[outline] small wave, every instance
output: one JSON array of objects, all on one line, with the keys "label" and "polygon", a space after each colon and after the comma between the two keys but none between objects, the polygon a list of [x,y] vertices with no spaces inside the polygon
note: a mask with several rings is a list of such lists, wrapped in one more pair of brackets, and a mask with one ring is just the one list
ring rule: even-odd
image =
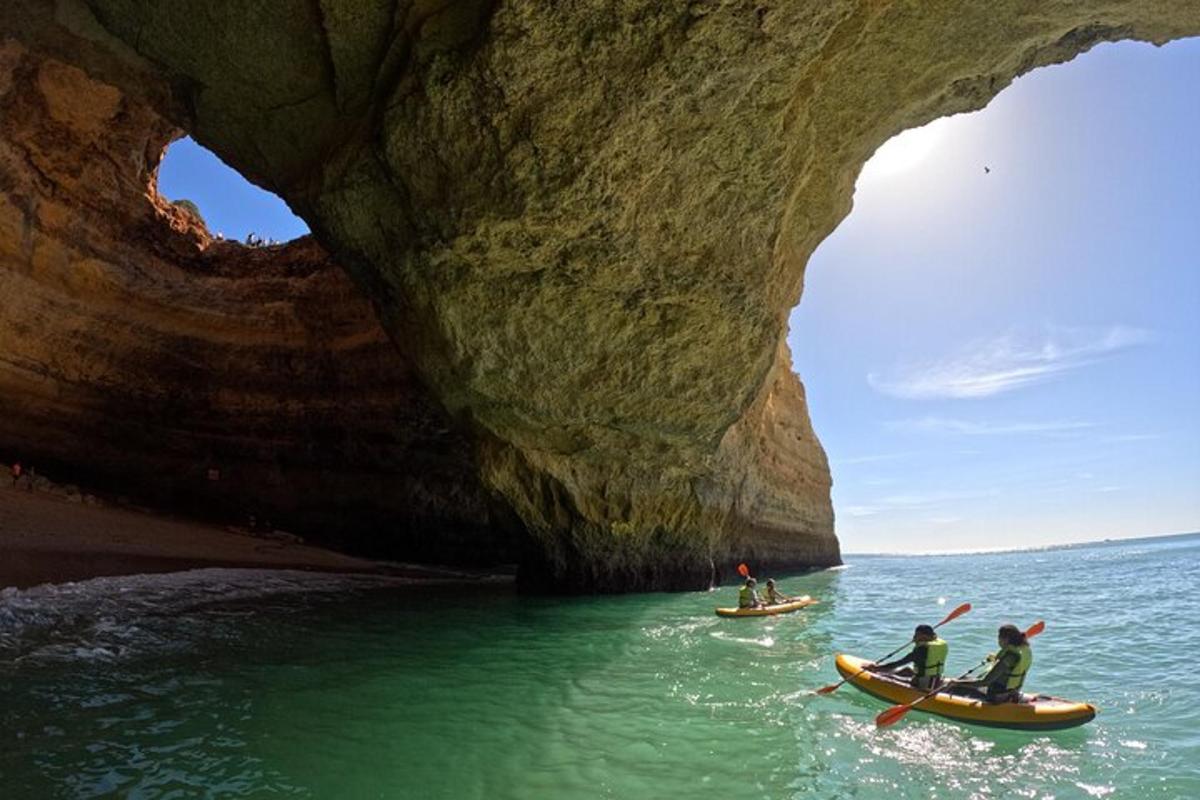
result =
[{"label": "small wave", "polygon": [[110,661],[144,649],[171,649],[171,631],[164,635],[162,621],[196,618],[197,614],[210,621],[222,617],[241,617],[231,605],[281,596],[333,593],[411,584],[413,580],[389,576],[320,573],[292,570],[256,570],[213,568],[173,573],[99,578],[73,583],[43,585],[27,589],[6,588],[0,592],[0,663],[29,660]]},{"label": "small wave", "polygon": [[775,638],[768,636],[757,638],[752,638],[740,637],[720,631],[716,631],[709,634],[712,638],[728,642],[751,645],[766,648],[772,648],[775,644]]}]

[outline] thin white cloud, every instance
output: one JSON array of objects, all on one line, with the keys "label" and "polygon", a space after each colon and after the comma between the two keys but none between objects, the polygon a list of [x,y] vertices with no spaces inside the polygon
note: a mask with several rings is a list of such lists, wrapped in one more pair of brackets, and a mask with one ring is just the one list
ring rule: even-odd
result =
[{"label": "thin white cloud", "polygon": [[959,491],[949,490],[895,494],[882,498],[877,505],[892,509],[928,507],[961,500],[998,496],[999,492],[995,488],[985,490],[967,490]]},{"label": "thin white cloud", "polygon": [[1158,440],[1164,438],[1163,434],[1153,433],[1132,433],[1128,434],[1117,434],[1104,437],[1104,442],[1115,443],[1140,442]]},{"label": "thin white cloud", "polygon": [[848,465],[867,464],[892,461],[904,459],[912,457],[915,453],[886,453],[884,454],[873,454],[834,459],[833,462],[835,466]]},{"label": "thin white cloud", "polygon": [[1095,423],[1082,421],[1010,422],[975,421],[933,416],[927,416],[921,418],[896,420],[885,423],[890,429],[902,432],[948,434],[972,436],[1015,435],[1069,435],[1095,427]]},{"label": "thin white cloud", "polygon": [[[946,505],[952,505],[960,501],[1000,496],[1000,491],[995,488],[973,490],[939,490],[920,492],[897,493],[870,500],[865,503],[837,506],[837,514],[852,518],[864,518],[887,514],[933,512]],[[946,513],[939,515],[942,522],[959,521],[959,516]]]},{"label": "thin white cloud", "polygon": [[897,482],[897,478],[891,477],[872,477],[868,478],[864,478],[857,481],[860,485],[877,487],[893,485]]},{"label": "thin white cloud", "polygon": [[870,386],[883,394],[906,399],[952,398],[956,399],[985,397],[1047,381],[1063,373],[1104,359],[1119,351],[1151,341],[1153,335],[1147,330],[1120,325],[1103,329],[1053,328],[1039,337],[1008,335],[972,343],[953,355],[916,364],[900,366],[887,375],[869,373],[866,378]]},{"label": "thin white cloud", "polygon": [[873,516],[879,513],[880,509],[872,506],[854,505],[842,507],[842,511],[849,516],[854,517],[866,517]]}]

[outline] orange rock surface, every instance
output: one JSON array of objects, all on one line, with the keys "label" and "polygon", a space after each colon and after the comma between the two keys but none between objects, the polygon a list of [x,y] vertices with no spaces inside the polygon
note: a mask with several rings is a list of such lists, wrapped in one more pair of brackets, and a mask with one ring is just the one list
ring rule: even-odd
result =
[{"label": "orange rock surface", "polygon": [[388,339],[365,298],[310,236],[282,246],[253,248],[214,239],[201,220],[157,195],[153,174],[167,144],[181,132],[149,109],[71,66],[37,57],[10,39],[0,47],[0,456],[22,460],[57,479],[168,509],[245,525],[249,517],[353,552],[413,559],[474,562],[512,560],[512,524],[494,517],[495,506],[478,480],[471,444],[457,432]]}]

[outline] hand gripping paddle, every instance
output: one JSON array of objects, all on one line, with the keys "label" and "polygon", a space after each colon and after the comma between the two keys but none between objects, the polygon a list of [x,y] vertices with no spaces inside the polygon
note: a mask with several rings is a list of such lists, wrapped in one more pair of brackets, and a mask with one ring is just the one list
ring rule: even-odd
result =
[{"label": "hand gripping paddle", "polygon": [[[936,689],[924,695],[911,703],[893,706],[880,713],[875,720],[877,727],[887,727],[894,724],[904,717],[911,709],[922,702],[952,685],[963,682],[972,673],[988,663],[987,659],[957,678],[942,685]],[[1026,639],[1034,637],[1044,631],[1045,623],[1040,620],[1024,632]]]},{"label": "hand gripping paddle", "polygon": [[[935,629],[970,611],[972,607],[970,603],[964,603],[956,608],[940,622],[933,626]],[[825,686],[817,690],[817,694],[829,694],[835,691],[851,678],[846,678],[837,683]],[[911,639],[895,650],[872,663],[884,661],[912,644],[913,640]],[[850,677],[852,678],[857,677],[867,670],[864,668]]]}]

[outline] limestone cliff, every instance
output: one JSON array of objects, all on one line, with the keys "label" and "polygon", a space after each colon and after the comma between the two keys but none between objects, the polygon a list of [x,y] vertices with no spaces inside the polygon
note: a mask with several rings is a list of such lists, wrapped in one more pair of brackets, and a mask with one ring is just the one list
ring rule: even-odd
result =
[{"label": "limestone cliff", "polygon": [[54,475],[139,501],[244,524],[249,516],[355,552],[461,562],[515,559],[511,517],[497,514],[479,479],[471,444],[458,433],[388,340],[368,303],[311,237],[281,247],[253,248],[213,240],[201,221],[157,196],[152,176],[165,146],[179,132],[155,113],[69,66],[37,57],[10,40],[0,47],[0,450]]},{"label": "limestone cliff", "polygon": [[799,299],[807,256],[849,210],[854,178],[867,156],[893,133],[946,114],[980,107],[1021,72],[1073,56],[1100,41],[1135,37],[1156,42],[1200,31],[1200,5],[1163,1],[921,3],[881,0],[764,3],[733,0],[506,2],[420,0],[249,4],[212,0],[201,7],[150,0],[19,0],[0,12],[0,19],[30,47],[86,69],[185,129],[251,178],[284,196],[378,307],[382,324],[432,392],[476,444],[479,475],[516,511],[531,536],[526,560],[539,582],[576,588],[694,587],[743,557],[779,567],[837,563],[827,468],[784,346],[787,314]]}]

